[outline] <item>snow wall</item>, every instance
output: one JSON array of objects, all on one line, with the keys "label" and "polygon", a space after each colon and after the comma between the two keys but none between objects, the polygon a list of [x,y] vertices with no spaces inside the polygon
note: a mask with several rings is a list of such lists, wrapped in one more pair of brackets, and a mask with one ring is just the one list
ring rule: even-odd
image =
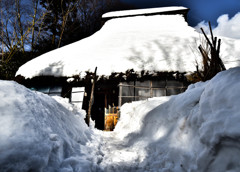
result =
[{"label": "snow wall", "polygon": [[60,98],[56,98],[57,101],[46,95],[31,91],[13,82],[5,81],[0,81],[0,171],[55,171],[68,172],[72,171],[83,172],[91,171],[95,172],[128,171],[140,172],[151,171],[163,172],[167,171],[180,172],[190,171],[197,172],[210,172],[240,171],[240,103],[240,68],[234,68],[220,73],[210,81],[189,86],[186,92],[176,96],[156,98],[125,104],[121,109],[121,117],[114,132],[102,132],[86,126],[83,113],[79,111]]},{"label": "snow wall", "polygon": [[[199,171],[204,172],[209,171],[213,172],[240,171],[240,105],[240,68],[234,68],[227,71],[221,72],[210,81],[203,83],[200,82],[190,86],[186,92],[175,96],[150,99],[149,100],[125,104],[121,109],[122,116],[113,133],[120,140],[122,140],[122,145],[127,145],[128,149],[131,147],[131,153],[138,152],[137,159],[141,160],[137,167],[131,164],[127,168],[122,164],[116,171],[126,170],[141,171]],[[112,167],[106,166],[106,170]]]},{"label": "snow wall", "polygon": [[55,98],[61,103],[59,103],[52,98],[39,92],[34,92],[14,82],[4,81],[0,81],[0,95],[1,99],[0,106],[0,172],[9,171],[19,172],[28,171],[71,171],[74,169],[78,171],[83,171],[83,169],[87,169],[91,171],[97,171],[98,167],[94,165],[95,162],[94,157],[90,157],[92,151],[87,146],[87,142],[91,141],[93,137],[93,133],[89,129],[84,120],[84,114],[76,109],[72,106],[60,98]]}]

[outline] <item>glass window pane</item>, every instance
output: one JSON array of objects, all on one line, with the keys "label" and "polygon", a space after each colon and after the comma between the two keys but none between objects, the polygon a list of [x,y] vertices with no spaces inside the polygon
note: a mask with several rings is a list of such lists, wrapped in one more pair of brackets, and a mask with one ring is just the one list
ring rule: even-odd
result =
[{"label": "glass window pane", "polygon": [[167,82],[167,86],[170,86],[173,87],[171,86],[180,87],[182,86],[182,83],[178,81],[170,80],[168,81]]},{"label": "glass window pane", "polygon": [[62,88],[61,86],[54,86],[50,88],[49,93],[50,96],[61,96]]},{"label": "glass window pane", "polygon": [[36,88],[37,91],[47,94],[49,94],[50,87],[40,87]]},{"label": "glass window pane", "polygon": [[123,82],[125,83],[121,83],[123,84],[122,89],[122,96],[134,96],[134,86],[133,88],[134,85],[133,84],[135,83],[131,82],[127,82],[129,83]]},{"label": "glass window pane", "polygon": [[166,85],[166,81],[165,80],[163,81],[152,81],[152,87],[155,88],[164,88]]},{"label": "glass window pane", "polygon": [[149,88],[150,86],[150,81],[145,81],[143,82],[137,81],[135,82],[136,86],[145,87]]},{"label": "glass window pane", "polygon": [[85,88],[83,87],[74,87],[72,88],[72,92],[71,101],[74,102],[82,102],[84,97],[84,92]]},{"label": "glass window pane", "polygon": [[72,93],[75,92],[84,92],[85,91],[85,87],[73,87],[72,89]]},{"label": "glass window pane", "polygon": [[142,89],[136,88],[136,96],[143,97],[145,97],[145,99],[149,97],[150,97],[150,90],[148,89]]},{"label": "glass window pane", "polygon": [[166,96],[166,90],[164,89],[159,89],[155,90],[154,88],[153,93],[153,97],[157,97]]},{"label": "glass window pane", "polygon": [[167,96],[174,95],[181,93],[181,89],[173,88],[175,89],[167,89]]}]

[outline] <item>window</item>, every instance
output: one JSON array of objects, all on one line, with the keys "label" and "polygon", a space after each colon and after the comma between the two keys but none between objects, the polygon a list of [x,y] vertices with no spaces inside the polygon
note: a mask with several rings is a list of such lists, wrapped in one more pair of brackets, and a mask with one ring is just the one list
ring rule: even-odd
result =
[{"label": "window", "polygon": [[83,87],[74,87],[72,88],[71,99],[71,103],[77,106],[82,109],[83,100],[85,91],[85,88]]},{"label": "window", "polygon": [[186,87],[184,86],[182,82],[173,80],[168,80],[152,81],[148,80],[143,82],[138,81],[132,82],[123,82],[119,84],[119,107],[123,104],[127,102],[137,101],[140,100],[144,100],[153,97],[157,97],[175,95],[185,91]]},{"label": "window", "polygon": [[51,96],[61,96],[62,91],[62,87],[60,86],[35,86],[37,87],[32,87],[31,90],[33,90],[44,93],[45,94],[47,94]]}]

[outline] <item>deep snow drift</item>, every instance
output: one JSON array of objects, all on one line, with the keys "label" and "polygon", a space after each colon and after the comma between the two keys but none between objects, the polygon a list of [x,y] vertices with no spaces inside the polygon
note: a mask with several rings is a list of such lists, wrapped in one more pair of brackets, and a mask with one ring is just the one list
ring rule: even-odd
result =
[{"label": "deep snow drift", "polygon": [[26,171],[30,170],[49,171],[102,171],[106,172],[119,171],[137,171],[141,172],[150,171],[175,171],[179,172],[191,171],[204,172],[209,171],[213,172],[240,171],[240,105],[240,68],[235,68],[222,72],[208,82],[191,85],[186,92],[176,96],[156,98],[126,104],[121,107],[121,118],[114,132],[102,132],[86,126],[83,119],[83,115],[62,99],[58,98],[59,104],[52,98],[40,93],[33,92],[13,82],[0,81],[0,95],[1,99],[0,106],[0,171]]},{"label": "deep snow drift", "polygon": [[203,83],[199,83],[190,86],[186,92],[176,96],[168,97],[156,98],[145,101],[126,104],[122,107],[121,116],[120,120],[113,133],[109,134],[108,139],[113,145],[110,152],[112,156],[108,156],[103,162],[107,162],[105,166],[108,171],[181,171],[200,171],[204,172],[209,171],[213,172],[240,171],[240,112],[240,68],[234,68],[219,74],[210,81]]},{"label": "deep snow drift", "polygon": [[0,171],[15,171],[13,172],[22,171],[71,171],[74,169],[78,171],[83,171],[88,168],[91,171],[97,171],[98,167],[94,165],[95,161],[95,157],[88,156],[93,149],[88,149],[87,142],[91,141],[94,136],[83,120],[84,116],[69,104],[60,98],[56,99],[62,103],[60,104],[50,97],[41,93],[33,92],[26,88],[13,82],[5,81],[0,81],[0,95],[1,99],[0,106]]}]

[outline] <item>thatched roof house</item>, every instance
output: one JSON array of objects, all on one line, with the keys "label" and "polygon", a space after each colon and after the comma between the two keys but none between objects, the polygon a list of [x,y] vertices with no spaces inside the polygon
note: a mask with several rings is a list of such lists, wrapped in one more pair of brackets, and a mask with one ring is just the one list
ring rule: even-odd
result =
[{"label": "thatched roof house", "polygon": [[[74,87],[84,87],[85,93],[84,97],[86,104],[83,103],[83,108],[87,109],[90,95],[91,85],[91,77],[97,67],[98,82],[96,83],[94,100],[99,103],[93,104],[93,112],[99,116],[94,119],[103,118],[104,108],[110,105],[120,106],[125,102],[144,99],[148,97],[177,94],[185,89],[185,84],[184,73],[195,71],[196,60],[200,61],[201,57],[193,54],[193,50],[197,50],[199,35],[194,29],[187,24],[186,19],[187,8],[181,7],[172,7],[170,8],[161,8],[110,13],[103,15],[105,23],[100,31],[87,38],[44,54],[32,60],[20,67],[16,75],[23,76],[25,79],[32,78],[24,84],[30,87],[40,83],[60,87],[61,95],[71,97],[68,90]],[[227,68],[238,65],[235,55],[240,51],[232,45],[239,44],[240,41],[227,39],[223,39],[223,43],[221,51],[223,62]],[[42,76],[49,77],[55,77],[55,79],[41,80]],[[52,89],[48,88],[48,93]],[[99,124],[99,129],[103,124]]]}]

